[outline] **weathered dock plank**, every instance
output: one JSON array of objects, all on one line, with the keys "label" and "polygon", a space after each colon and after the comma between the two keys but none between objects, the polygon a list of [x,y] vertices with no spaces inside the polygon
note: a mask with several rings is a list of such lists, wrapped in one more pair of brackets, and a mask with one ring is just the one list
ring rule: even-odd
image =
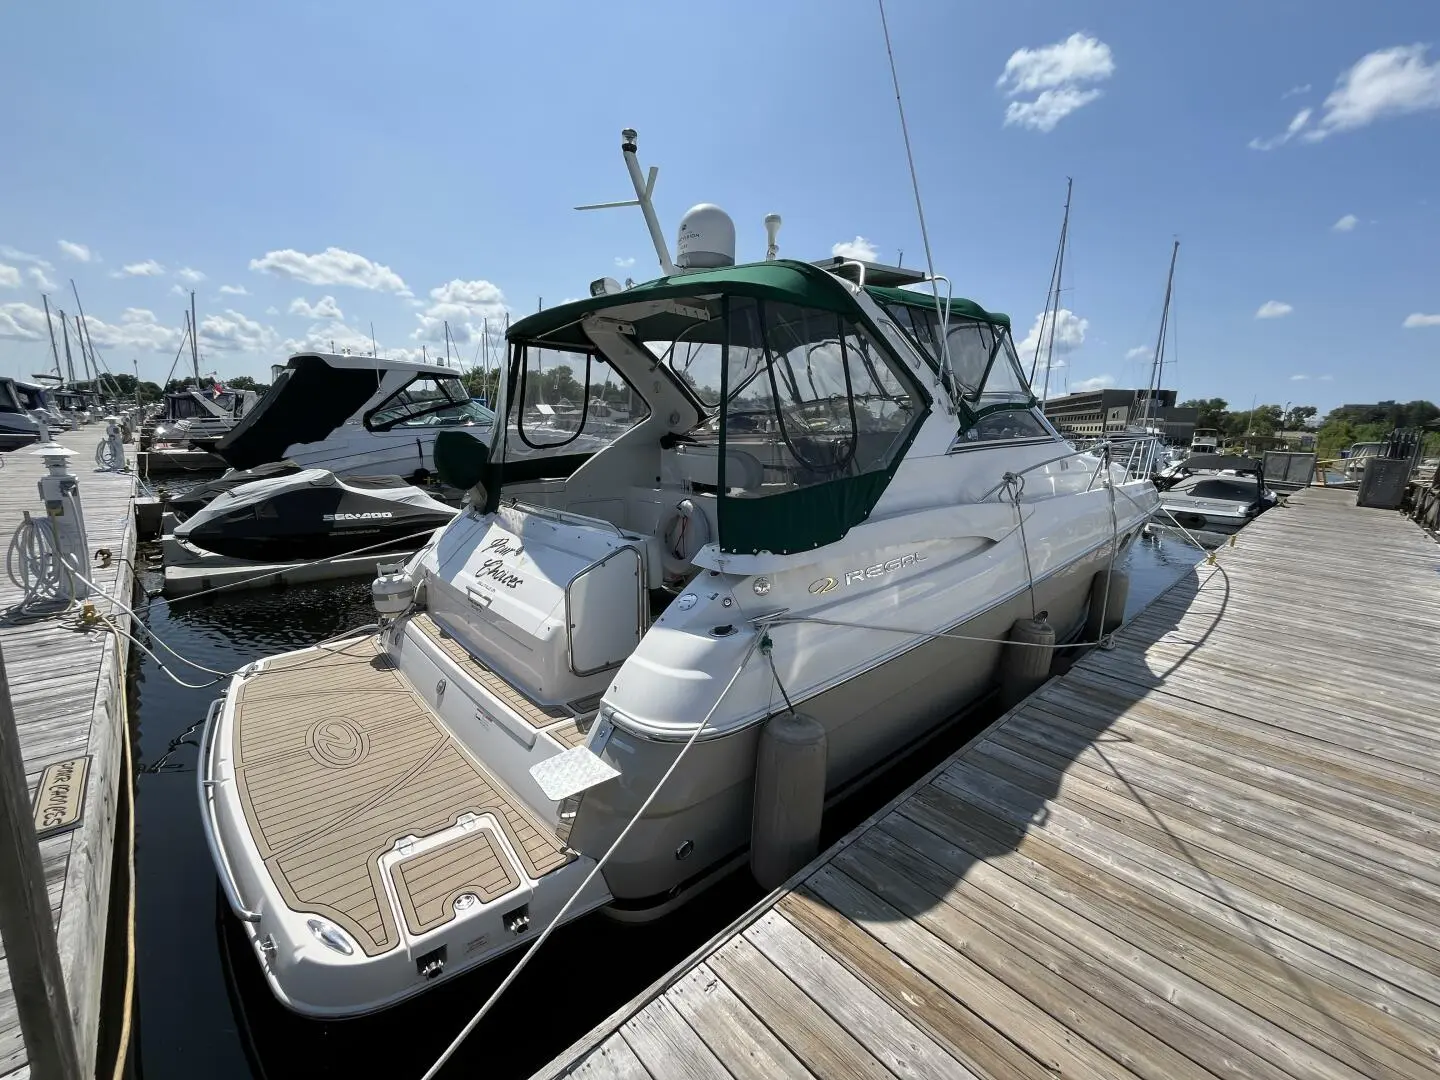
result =
[{"label": "weathered dock plank", "polygon": [[[133,781],[121,775],[125,680],[129,643],[105,626],[82,627],[75,616],[28,620],[15,615],[22,593],[0,574],[0,639],[21,741],[27,782],[33,790],[49,763],[86,754],[91,756],[82,820],[75,829],[42,839],[40,849],[83,1071],[95,1070],[106,925],[108,918],[119,784]],[[70,470],[78,478],[91,554],[102,547],[112,553],[108,567],[92,562],[90,577],[103,589],[129,603],[134,580],[133,476],[94,472],[93,452],[104,428],[95,425],[59,435],[57,440],[76,452]],[[24,511],[44,513],[35,487],[45,467],[27,448],[0,456],[0,543],[7,544]],[[7,965],[0,960],[0,1080],[17,1080],[30,1075]],[[95,610],[128,632],[130,616],[97,596]]]},{"label": "weathered dock plank", "polygon": [[1399,514],[1355,508],[1353,493],[1310,488],[1264,516],[1146,609],[1108,649],[1087,655],[823,855],[718,938],[551,1063],[536,1077],[755,1076],[1113,1077],[1428,1078],[1440,1072],[1440,680],[1440,547]]}]

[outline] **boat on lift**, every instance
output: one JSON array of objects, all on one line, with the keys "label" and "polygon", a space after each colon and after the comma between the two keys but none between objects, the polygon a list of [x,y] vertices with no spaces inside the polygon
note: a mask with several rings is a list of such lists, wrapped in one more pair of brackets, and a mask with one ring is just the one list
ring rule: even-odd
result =
[{"label": "boat on lift", "polygon": [[443,366],[358,355],[311,352],[292,355],[259,405],[215,445],[215,451],[235,470],[248,470],[284,461],[306,468],[323,468],[342,476],[354,474],[395,475],[421,480],[433,471],[432,447],[439,431],[460,428],[486,438],[494,422],[494,413],[471,398],[456,370]]},{"label": "boat on lift", "polygon": [[1190,454],[1177,468],[1159,497],[1163,513],[1157,517],[1157,525],[1162,528],[1172,521],[1209,546],[1216,546],[1277,503],[1277,495],[1265,486],[1262,463],[1240,455]]},{"label": "boat on lift", "polygon": [[1219,432],[1213,429],[1196,428],[1193,433],[1190,448],[1190,453],[1200,455],[1214,455],[1219,453]]},{"label": "boat on lift", "polygon": [[[771,844],[758,800],[780,797],[757,777],[757,752],[798,711],[823,750],[801,816],[841,800],[994,689],[1006,636],[1021,625],[1076,641],[1114,559],[1142,529],[1158,493],[1097,453],[1073,451],[1044,418],[1016,356],[1009,319],[909,271],[841,257],[817,264],[776,258],[774,216],[765,261],[736,264],[734,223],[708,203],[686,214],[672,264],[627,130],[622,148],[664,275],[628,289],[601,278],[588,298],[541,311],[512,325],[496,424],[483,441],[464,429],[441,432],[433,450],[441,479],[469,492],[465,509],[411,560],[384,568],[372,586],[382,630],[257,661],[235,677],[207,715],[198,771],[202,821],[221,886],[277,999],[300,1013],[331,1018],[380,1010],[531,941],[572,901],[567,919],[598,909],[633,922],[664,916]],[[626,416],[594,417],[587,408],[592,401],[627,401]],[[579,414],[558,425],[554,406],[563,396]]]},{"label": "boat on lift", "polygon": [[397,476],[351,477],[339,478],[325,469],[303,469],[251,480],[218,493],[175,528],[173,537],[191,547],[227,557],[267,564],[322,559],[351,554],[363,548],[367,553],[413,552],[423,544],[427,534],[450,523],[458,509],[436,499]]},{"label": "boat on lift", "polygon": [[151,436],[151,444],[176,444],[207,451],[235,427],[257,403],[259,396],[255,391],[228,389],[217,385],[208,390],[201,390],[198,386],[165,393],[162,413],[156,419]]}]

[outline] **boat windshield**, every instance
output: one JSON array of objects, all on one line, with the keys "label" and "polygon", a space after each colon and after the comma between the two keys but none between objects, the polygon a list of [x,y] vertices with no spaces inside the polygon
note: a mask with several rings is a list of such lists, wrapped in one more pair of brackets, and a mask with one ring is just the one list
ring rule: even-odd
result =
[{"label": "boat windshield", "polygon": [[665,338],[647,335],[646,349],[669,367],[707,409],[707,417],[688,439],[717,455],[721,545],[726,551],[787,553],[834,541],[867,515],[899,461],[926,403],[891,352],[857,319],[836,312],[743,296],[707,299],[704,307],[687,300],[690,317]]},{"label": "boat windshield", "polygon": [[[952,300],[946,333],[951,371],[965,396],[979,408],[1005,404],[1028,408],[1035,402],[1018,358],[1006,317],[989,315],[969,301]],[[923,294],[899,290],[871,290],[874,298],[937,371],[943,358],[940,314]]]},{"label": "boat windshield", "polygon": [[520,342],[514,346],[509,374],[507,425],[504,454],[506,460],[567,457],[572,454],[594,454],[649,417],[649,406],[607,359],[597,351],[544,347]]},{"label": "boat windshield", "polygon": [[22,408],[15,394],[15,384],[8,381],[0,381],[0,411],[7,412],[21,412]]},{"label": "boat windshield", "polygon": [[413,379],[369,414],[365,422],[372,431],[384,431],[396,428],[429,428],[445,426],[493,426],[494,413],[472,400],[458,377],[423,375]]},{"label": "boat windshield", "polygon": [[12,385],[16,395],[22,407],[28,410],[44,410],[47,406],[42,388],[16,383]]}]

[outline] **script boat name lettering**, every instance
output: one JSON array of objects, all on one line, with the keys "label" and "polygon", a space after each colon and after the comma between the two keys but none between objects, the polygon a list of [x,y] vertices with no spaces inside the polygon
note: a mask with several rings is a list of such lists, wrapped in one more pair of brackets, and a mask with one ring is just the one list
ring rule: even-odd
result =
[{"label": "script boat name lettering", "polygon": [[523,578],[509,569],[502,558],[497,557],[483,561],[476,573],[477,579],[487,579],[510,589],[514,589],[523,583]]}]

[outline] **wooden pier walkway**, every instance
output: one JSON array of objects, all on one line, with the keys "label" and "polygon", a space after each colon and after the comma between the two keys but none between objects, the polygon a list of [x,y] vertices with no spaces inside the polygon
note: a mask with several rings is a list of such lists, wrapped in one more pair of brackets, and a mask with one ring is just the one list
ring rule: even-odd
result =
[{"label": "wooden pier walkway", "polygon": [[1435,1078],[1440,1068],[1440,547],[1399,514],[1355,508],[1353,493],[1308,489],[1263,517],[1161,597],[1119,635],[1115,649],[1090,653],[822,856],[759,907],[541,1071],[540,1077],[706,1078],[855,1077],[1031,1078]]},{"label": "wooden pier walkway", "polygon": [[[22,622],[12,610],[22,597],[20,591],[0,572],[0,642],[18,726],[28,785],[32,795],[48,765],[89,757],[80,822],[73,828],[41,839],[40,847],[83,1072],[94,1073],[106,928],[109,912],[120,784],[132,783],[122,772],[122,739],[126,737],[124,694],[128,645],[106,628],[81,628],[73,616]],[[107,567],[92,562],[91,580],[129,604],[136,539],[133,514],[134,476],[94,472],[93,450],[105,431],[101,424],[58,435],[58,441],[77,452],[69,467],[78,479],[90,550],[107,549],[112,555]],[[36,485],[45,468],[29,447],[0,455],[0,545],[7,545],[25,510],[44,515]],[[29,1077],[28,1057],[19,1025],[9,968],[0,942],[0,1080]],[[96,609],[128,631],[130,618],[97,597]]]}]

